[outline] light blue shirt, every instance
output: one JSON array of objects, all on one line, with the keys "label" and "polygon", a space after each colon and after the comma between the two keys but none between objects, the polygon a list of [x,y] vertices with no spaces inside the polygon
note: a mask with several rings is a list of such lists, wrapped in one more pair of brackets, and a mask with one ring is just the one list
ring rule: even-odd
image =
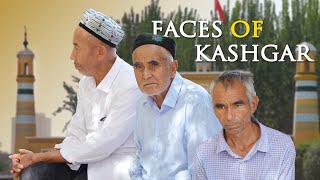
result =
[{"label": "light blue shirt", "polygon": [[194,153],[198,145],[204,140],[212,136],[220,131],[222,127],[217,119],[214,115],[210,96],[205,89],[194,83],[181,77],[180,73],[176,73],[175,77],[164,100],[160,109],[157,106],[151,96],[143,96],[137,107],[137,123],[135,129],[136,158],[130,172],[131,179],[181,179],[186,180],[191,179]]},{"label": "light blue shirt", "polygon": [[278,131],[265,126],[255,120],[259,124],[260,128],[261,136],[246,156],[242,158],[233,152],[226,142],[223,131],[222,131],[213,137],[203,142],[197,150],[196,156],[194,161],[197,180],[250,180],[294,180],[295,174],[295,156],[296,154],[294,145],[292,139],[288,136]]}]

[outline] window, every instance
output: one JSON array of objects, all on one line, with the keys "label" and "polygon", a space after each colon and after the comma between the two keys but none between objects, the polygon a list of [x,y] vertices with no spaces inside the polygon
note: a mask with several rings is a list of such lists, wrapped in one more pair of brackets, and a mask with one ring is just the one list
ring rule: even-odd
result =
[{"label": "window", "polygon": [[29,67],[28,63],[25,63],[24,66],[24,75],[29,75]]}]

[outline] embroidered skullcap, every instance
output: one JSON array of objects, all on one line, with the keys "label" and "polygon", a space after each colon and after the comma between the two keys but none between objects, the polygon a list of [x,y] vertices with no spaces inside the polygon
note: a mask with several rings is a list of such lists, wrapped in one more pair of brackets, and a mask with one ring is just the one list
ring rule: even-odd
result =
[{"label": "embroidered skullcap", "polygon": [[133,51],[140,46],[147,44],[154,44],[162,47],[169,51],[173,58],[175,58],[176,44],[173,38],[169,37],[165,37],[160,35],[156,35],[147,33],[143,33],[138,35],[135,40],[134,43],[132,51]]},{"label": "embroidered skullcap", "polygon": [[124,31],[122,30],[120,25],[111,18],[108,16],[104,15],[104,14],[93,9],[89,9],[84,12],[84,13],[80,20],[79,26],[81,27],[94,36],[105,43],[112,47],[116,47],[124,37]]}]

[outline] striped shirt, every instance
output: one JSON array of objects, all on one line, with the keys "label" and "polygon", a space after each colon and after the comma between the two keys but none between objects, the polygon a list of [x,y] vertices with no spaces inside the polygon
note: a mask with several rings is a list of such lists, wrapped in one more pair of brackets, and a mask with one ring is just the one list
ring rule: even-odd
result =
[{"label": "striped shirt", "polygon": [[267,127],[256,121],[260,128],[261,136],[246,156],[242,157],[234,153],[228,145],[224,137],[223,130],[211,138],[205,141],[198,147],[196,155],[194,159],[194,168],[196,176],[196,179],[203,180],[289,180],[294,179],[295,171],[295,156],[296,154],[294,145],[292,139],[288,136],[276,130]]}]

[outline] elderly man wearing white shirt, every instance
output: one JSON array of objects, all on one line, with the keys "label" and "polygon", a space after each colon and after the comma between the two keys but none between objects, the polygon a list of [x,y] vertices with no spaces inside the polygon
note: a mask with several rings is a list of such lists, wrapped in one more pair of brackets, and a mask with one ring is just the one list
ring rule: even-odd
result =
[{"label": "elderly man wearing white shirt", "polygon": [[36,180],[45,179],[87,179],[91,180],[108,179],[129,179],[128,169],[131,165],[135,151],[135,146],[133,140],[133,130],[136,113],[136,101],[140,97],[140,93],[134,77],[133,68],[119,57],[116,55],[116,47],[123,37],[124,33],[120,26],[113,20],[109,17],[92,9],[88,9],[84,14],[80,21],[79,25],[74,32],[73,43],[74,47],[70,57],[74,62],[75,68],[84,76],[79,83],[77,110],[68,126],[66,137],[62,143],[55,146],[55,150],[43,153],[36,153],[23,149],[19,150],[19,153],[10,156],[13,163],[12,173],[16,176],[21,176],[21,180],[28,179]]}]

